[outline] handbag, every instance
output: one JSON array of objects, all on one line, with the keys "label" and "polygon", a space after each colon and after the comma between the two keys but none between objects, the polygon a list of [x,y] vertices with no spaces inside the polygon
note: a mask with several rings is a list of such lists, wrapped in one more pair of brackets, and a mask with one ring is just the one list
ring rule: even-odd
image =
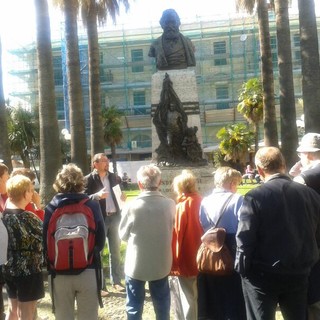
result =
[{"label": "handbag", "polygon": [[231,194],[221,209],[219,217],[214,227],[210,228],[201,238],[202,242],[198,250],[196,259],[197,265],[199,272],[222,276],[232,274],[234,269],[234,260],[231,253],[229,249],[225,243],[226,233],[226,229],[217,227],[224,213],[227,206],[232,198],[233,194]]}]

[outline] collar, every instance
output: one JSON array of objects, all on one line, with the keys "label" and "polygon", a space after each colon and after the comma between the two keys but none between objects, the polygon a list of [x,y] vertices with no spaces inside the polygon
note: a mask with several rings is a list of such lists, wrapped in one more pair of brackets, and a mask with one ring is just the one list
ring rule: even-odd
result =
[{"label": "collar", "polygon": [[285,178],[283,179],[291,180],[291,178],[285,174],[281,173],[278,173],[271,175],[267,177],[264,181],[264,183],[268,182],[268,181],[280,178]]}]

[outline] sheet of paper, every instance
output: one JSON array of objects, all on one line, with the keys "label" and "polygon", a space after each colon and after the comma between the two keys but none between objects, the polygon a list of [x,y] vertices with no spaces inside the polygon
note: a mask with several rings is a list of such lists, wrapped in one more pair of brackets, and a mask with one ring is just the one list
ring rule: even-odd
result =
[{"label": "sheet of paper", "polygon": [[126,202],[121,199],[121,196],[122,192],[120,186],[121,185],[117,185],[112,188],[116,198],[118,205],[120,209],[120,211],[123,207],[125,203]]}]

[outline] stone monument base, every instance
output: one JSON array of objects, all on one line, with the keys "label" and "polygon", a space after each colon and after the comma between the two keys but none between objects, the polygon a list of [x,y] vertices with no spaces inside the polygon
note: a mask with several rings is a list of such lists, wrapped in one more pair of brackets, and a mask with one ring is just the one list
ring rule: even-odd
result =
[{"label": "stone monument base", "polygon": [[214,187],[213,174],[214,168],[212,164],[208,164],[207,166],[195,167],[184,167],[180,166],[174,167],[160,167],[162,174],[161,176],[162,182],[160,186],[160,191],[165,195],[175,200],[176,195],[173,191],[172,187],[172,183],[175,176],[181,174],[182,170],[186,169],[192,171],[197,179],[197,184],[199,193],[203,196],[209,195],[212,191]]}]

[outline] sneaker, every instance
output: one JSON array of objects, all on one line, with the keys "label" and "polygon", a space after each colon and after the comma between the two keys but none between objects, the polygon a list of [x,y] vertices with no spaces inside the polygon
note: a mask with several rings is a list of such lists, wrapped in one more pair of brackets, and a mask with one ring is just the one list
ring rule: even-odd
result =
[{"label": "sneaker", "polygon": [[113,287],[113,289],[118,292],[124,292],[125,291],[125,287],[123,285],[119,284],[115,284],[111,286]]}]

